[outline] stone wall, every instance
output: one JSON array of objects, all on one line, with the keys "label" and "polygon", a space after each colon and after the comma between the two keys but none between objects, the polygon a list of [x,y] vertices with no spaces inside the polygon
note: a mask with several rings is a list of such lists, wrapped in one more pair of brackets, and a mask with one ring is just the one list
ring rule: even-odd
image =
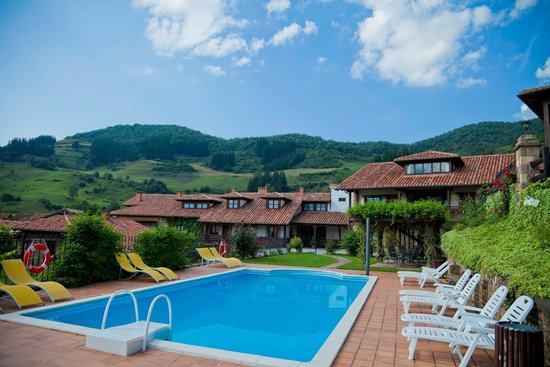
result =
[{"label": "stone wall", "polygon": [[[535,304],[525,323],[535,326],[544,332],[545,366],[550,367],[550,299],[535,300]],[[482,276],[481,282],[478,285],[475,292],[470,301],[471,304],[477,307],[483,307],[486,302],[500,285],[507,285],[507,278],[497,277]],[[510,290],[505,306],[501,308],[496,317],[498,320],[506,311],[508,306],[512,303],[514,299],[522,294],[514,294],[513,290]],[[450,277],[456,277],[466,270],[459,265],[452,266]]]}]

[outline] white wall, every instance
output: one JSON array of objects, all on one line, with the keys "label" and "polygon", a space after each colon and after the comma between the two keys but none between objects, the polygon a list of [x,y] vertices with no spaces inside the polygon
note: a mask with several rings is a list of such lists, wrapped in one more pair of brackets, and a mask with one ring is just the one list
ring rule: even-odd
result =
[{"label": "white wall", "polygon": [[[346,212],[349,207],[349,197],[348,192],[347,192],[343,190],[336,190],[332,188],[330,190],[331,195],[330,210],[331,211]],[[340,201],[340,199],[342,199],[345,201]]]},{"label": "white wall", "polygon": [[[326,233],[326,239],[329,240],[340,240],[338,229],[338,227],[336,226],[327,226]],[[341,235],[343,236],[346,232],[347,230],[343,228],[341,230]]]}]

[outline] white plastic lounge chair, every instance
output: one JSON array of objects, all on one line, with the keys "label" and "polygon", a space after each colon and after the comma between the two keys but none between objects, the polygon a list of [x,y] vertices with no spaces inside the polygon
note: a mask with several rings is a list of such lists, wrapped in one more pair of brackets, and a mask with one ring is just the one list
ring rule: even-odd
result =
[{"label": "white plastic lounge chair", "polygon": [[[504,301],[508,293],[508,288],[505,286],[501,286],[492,295],[483,308],[479,308],[465,305],[457,305],[459,306],[454,316],[450,317],[438,315],[417,313],[419,314],[404,314],[401,316],[401,320],[409,323],[409,327],[413,327],[417,323],[429,324],[446,328],[459,330],[463,330],[468,319],[464,319],[463,316],[481,316],[485,318],[493,319],[499,309]],[[483,327],[487,326],[487,323],[480,319],[476,326]]]},{"label": "white plastic lounge chair", "polygon": [[430,297],[436,297],[443,293],[452,292],[460,292],[465,286],[471,275],[471,270],[467,269],[462,275],[454,286],[452,285],[436,283],[436,287],[437,287],[435,292],[418,290],[400,290],[399,293],[400,295]]},{"label": "white plastic lounge chair", "polygon": [[422,272],[407,271],[403,271],[397,272],[398,276],[399,276],[401,285],[404,285],[405,279],[410,278],[417,280],[422,288],[428,280],[436,282],[449,270],[451,264],[448,260],[435,269],[427,267],[422,267]]},{"label": "white plastic lounge chair", "polygon": [[[476,348],[480,348],[494,350],[495,346],[494,339],[495,341],[494,329],[488,328],[471,327],[470,332],[466,331],[459,331],[429,327],[405,327],[402,331],[402,335],[410,340],[409,353],[409,359],[414,359],[414,354],[418,339],[423,339],[448,343],[454,346],[454,352],[458,354],[461,360],[460,367],[466,367],[470,359]],[[516,300],[505,314],[499,321],[506,321],[523,322],[532,308],[534,303],[532,299],[526,296],[521,296]],[[464,318],[470,318],[474,321],[479,322],[480,316],[464,316]],[[486,319],[482,321],[491,325],[498,321]],[[461,346],[467,347],[466,353],[462,355]]]},{"label": "white plastic lounge chair", "polygon": [[457,308],[461,305],[465,305],[473,293],[481,278],[481,274],[476,273],[468,282],[464,288],[460,293],[451,292],[447,292],[437,297],[403,296],[399,298],[403,302],[404,314],[409,312],[411,303],[418,303],[432,305],[432,312],[436,312],[437,308],[440,307],[439,315],[443,315],[447,308]]}]

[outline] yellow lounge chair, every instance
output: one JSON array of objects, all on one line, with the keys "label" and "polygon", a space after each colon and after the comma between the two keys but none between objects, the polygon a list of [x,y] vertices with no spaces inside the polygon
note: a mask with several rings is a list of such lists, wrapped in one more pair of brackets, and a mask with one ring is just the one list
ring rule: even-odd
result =
[{"label": "yellow lounge chair", "polygon": [[23,307],[33,305],[44,304],[40,297],[29,287],[22,285],[8,285],[0,282],[0,293],[3,292],[10,296],[14,301],[19,309]]},{"label": "yellow lounge chair", "polygon": [[127,253],[128,256],[131,262],[137,269],[142,270],[147,270],[151,269],[161,273],[163,275],[170,280],[175,280],[179,278],[175,272],[170,269],[166,267],[151,267],[145,264],[141,256],[137,253]]},{"label": "yellow lounge chair", "polygon": [[[214,263],[219,262],[223,263],[228,267],[230,268],[238,266],[236,263],[231,260],[223,258],[224,257],[219,258],[215,257],[210,251],[208,248],[198,248],[196,249],[198,252],[202,259],[206,261],[206,262],[208,266],[208,263]],[[203,265],[203,263],[200,264]]]},{"label": "yellow lounge chair", "polygon": [[227,258],[223,257],[215,247],[211,247],[209,248],[215,258],[220,260],[223,259],[228,260],[235,264],[235,266],[244,266],[244,263],[239,259],[235,257],[231,257]]},{"label": "yellow lounge chair", "polygon": [[26,271],[24,263],[19,259],[13,259],[9,260],[2,260],[1,264],[8,279],[13,283],[17,285],[24,285],[29,286],[32,288],[36,287],[44,291],[53,302],[61,300],[74,298],[73,297],[70,292],[61,284],[57,282],[51,281],[40,282],[31,277]]},{"label": "yellow lounge chair", "polygon": [[139,274],[144,274],[148,275],[157,282],[162,281],[166,279],[162,274],[155,270],[151,269],[147,269],[141,270],[137,269],[131,265],[130,261],[124,253],[116,254],[117,263],[118,262],[122,270],[133,275],[126,279],[130,279]]}]

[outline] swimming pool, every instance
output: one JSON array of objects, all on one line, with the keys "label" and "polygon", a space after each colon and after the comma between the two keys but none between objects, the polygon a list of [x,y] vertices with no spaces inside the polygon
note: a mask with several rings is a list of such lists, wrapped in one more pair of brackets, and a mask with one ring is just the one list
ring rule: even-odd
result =
[{"label": "swimming pool", "polygon": [[[249,364],[278,366],[299,364],[330,365],[344,341],[376,280],[376,277],[352,276],[331,272],[303,270],[279,270],[241,269],[225,273],[151,287],[134,291],[139,303],[140,319],[145,319],[150,302],[158,294],[166,294],[171,300],[173,308],[173,328],[171,341],[156,340],[150,343],[151,347],[189,354]],[[99,329],[108,296],[4,315],[4,319],[87,335],[91,329]],[[113,302],[106,327],[132,322],[131,297],[121,296]],[[160,322],[167,322],[166,306],[162,302],[157,305],[152,320]]]}]

